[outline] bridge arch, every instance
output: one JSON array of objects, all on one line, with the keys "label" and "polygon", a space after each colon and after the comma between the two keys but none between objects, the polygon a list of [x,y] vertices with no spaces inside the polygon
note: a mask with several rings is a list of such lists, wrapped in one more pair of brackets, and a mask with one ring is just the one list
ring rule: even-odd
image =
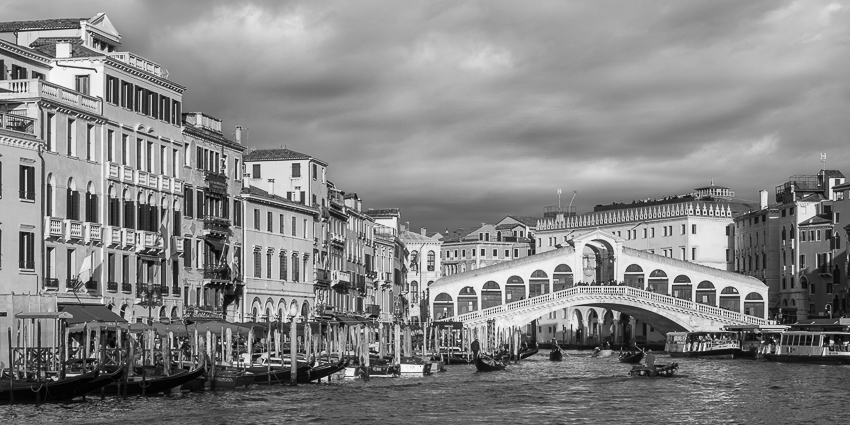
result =
[{"label": "bridge arch", "polygon": [[533,272],[529,280],[529,297],[533,297],[549,293],[549,282],[548,275],[542,270],[537,269]]},{"label": "bridge arch", "polygon": [[501,305],[503,302],[501,287],[494,281],[488,281],[483,285],[481,293],[481,308],[485,309],[496,306]]},{"label": "bridge arch", "polygon": [[716,294],[716,290],[712,282],[705,280],[698,284],[696,291],[696,302],[702,304],[708,305],[715,306],[717,305]]},{"label": "bridge arch", "polygon": [[580,344],[582,344],[585,337],[586,336],[585,331],[585,324],[583,316],[579,309],[573,309],[573,314],[575,318],[576,329],[575,330],[576,341]]},{"label": "bridge arch", "polygon": [[648,280],[648,284],[651,291],[656,293],[660,293],[666,295],[670,293],[668,291],[669,287],[669,279],[667,275],[662,269],[657,269],[651,272]]},{"label": "bridge arch", "polygon": [[526,288],[524,280],[520,277],[516,275],[512,275],[514,276],[509,277],[506,283],[506,289],[505,287],[506,297],[505,302],[508,303],[517,301],[525,298],[527,294],[526,293]]},{"label": "bridge arch", "polygon": [[443,318],[450,317],[454,316],[454,305],[453,298],[449,294],[445,293],[440,293],[435,297],[433,305],[434,305],[433,317],[438,318]]},{"label": "bridge arch", "polygon": [[560,264],[555,267],[553,275],[553,293],[573,286],[573,273],[571,268],[566,264]]},{"label": "bridge arch", "polygon": [[458,314],[462,314],[478,310],[478,297],[476,292],[471,286],[463,287],[458,295],[458,309],[457,307]]}]

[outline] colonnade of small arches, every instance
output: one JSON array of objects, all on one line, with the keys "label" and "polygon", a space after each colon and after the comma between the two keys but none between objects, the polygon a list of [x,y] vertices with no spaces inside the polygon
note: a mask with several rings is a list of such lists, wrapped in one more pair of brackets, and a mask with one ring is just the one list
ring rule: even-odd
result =
[{"label": "colonnade of small arches", "polygon": [[268,297],[264,300],[259,297],[254,297],[251,303],[250,310],[245,312],[246,314],[245,320],[254,322],[271,321],[276,321],[280,320],[287,323],[290,319],[289,314],[294,305],[297,309],[300,304],[299,315],[303,317],[309,316],[311,309],[309,302],[304,300],[299,304],[298,300],[292,299],[288,304],[286,298]]},{"label": "colonnade of small arches", "polygon": [[691,279],[688,274],[672,274],[660,268],[651,270],[648,274],[639,264],[630,264],[625,270],[623,281],[594,282],[584,282],[576,280],[570,266],[562,263],[549,270],[537,269],[527,276],[511,275],[502,282],[488,280],[481,284],[462,287],[457,294],[441,292],[436,295],[433,302],[433,317],[438,318],[450,317],[542,295],[581,285],[605,286],[624,285],[753,316],[764,317],[765,307],[764,297],[759,292],[748,292],[743,298],[739,289],[731,285],[718,289],[712,281]]}]

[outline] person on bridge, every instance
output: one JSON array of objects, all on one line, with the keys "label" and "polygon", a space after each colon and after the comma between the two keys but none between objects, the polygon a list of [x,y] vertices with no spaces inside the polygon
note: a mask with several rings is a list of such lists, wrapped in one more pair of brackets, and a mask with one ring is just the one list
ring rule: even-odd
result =
[{"label": "person on bridge", "polygon": [[473,357],[474,359],[478,358],[478,354],[480,350],[480,344],[477,337],[476,336],[474,340],[471,344],[471,349],[473,353]]}]

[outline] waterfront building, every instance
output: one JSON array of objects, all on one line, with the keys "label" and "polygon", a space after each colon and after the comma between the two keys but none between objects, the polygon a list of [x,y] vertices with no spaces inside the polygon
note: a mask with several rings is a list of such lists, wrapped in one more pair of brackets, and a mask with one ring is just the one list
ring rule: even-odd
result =
[{"label": "waterfront building", "polygon": [[[787,251],[785,259],[780,257],[780,248],[788,244],[788,235],[787,228],[780,239],[780,209],[777,204],[768,205],[768,192],[763,190],[760,193],[760,208],[735,217],[730,233],[733,237],[734,257],[734,272],[754,277],[765,283],[768,287],[768,317],[774,318],[779,314],[780,300],[780,280],[781,268],[787,266],[788,262]],[[748,314],[755,314],[744,311]]]},{"label": "waterfront building", "polygon": [[500,226],[483,223],[479,227],[467,229],[460,229],[442,237],[441,253],[442,275],[446,276],[478,269],[500,263],[530,256],[535,253],[533,239],[528,237],[528,229],[525,224],[513,223],[507,223],[503,222]]},{"label": "waterfront building", "polygon": [[362,212],[362,201],[356,193],[347,193],[343,196],[345,207],[345,211],[348,216],[346,231],[346,242],[345,246],[346,266],[351,283],[351,287],[348,295],[353,298],[350,311],[362,315],[373,317],[378,317],[379,313],[374,306],[376,291],[373,274],[374,265],[373,261],[374,219]]},{"label": "waterfront building", "polygon": [[[302,311],[313,311],[315,302],[314,283],[314,263],[312,257],[314,246],[314,221],[319,220],[320,210],[312,206],[293,201],[247,184],[242,190],[243,215],[249,221],[242,228],[244,233],[246,274],[244,278],[244,317],[240,314],[240,320],[261,321],[287,320],[286,315],[291,305],[298,305]],[[274,190],[273,184],[269,184],[269,191]]]},{"label": "waterfront building", "polygon": [[833,317],[847,317],[850,312],[850,283],[848,279],[850,268],[850,261],[848,261],[848,241],[850,241],[850,183],[847,182],[833,186],[832,190],[833,240],[833,259],[835,263],[833,267],[833,287],[832,300],[824,307],[828,309],[827,315]]},{"label": "waterfront building", "polygon": [[[45,145],[45,230],[41,253],[45,257],[42,287],[47,291],[55,291],[62,300],[106,305],[126,319],[135,321],[149,316],[175,318],[180,316],[182,305],[179,295],[167,290],[175,285],[179,276],[164,244],[163,235],[171,235],[173,230],[170,217],[182,198],[179,166],[182,162],[181,110],[183,87],[169,80],[167,70],[160,65],[130,52],[119,52],[121,37],[106,15],[102,13],[88,19],[59,19],[0,23],[0,36],[6,49],[27,60],[10,61],[10,93],[5,94],[7,101],[16,96],[20,105],[12,109],[28,117]],[[0,63],[5,72],[7,65],[4,58]]]},{"label": "waterfront building", "polygon": [[411,296],[407,278],[410,252],[407,248],[405,242],[399,237],[401,229],[401,211],[397,208],[388,208],[374,209],[370,208],[364,213],[374,219],[376,257],[375,268],[376,274],[375,283],[381,292],[376,292],[376,298],[379,302],[381,310],[380,316],[382,321],[400,320],[409,323],[412,319]]},{"label": "waterfront building", "polygon": [[183,114],[183,203],[182,210],[177,203],[173,219],[172,250],[175,254],[182,254],[182,264],[174,257],[174,270],[182,270],[182,278],[174,288],[179,296],[181,289],[185,305],[184,317],[189,320],[217,318],[233,321],[244,319],[242,265],[244,265],[243,221],[244,213],[240,196],[242,189],[242,154],[245,149],[241,139],[241,127],[236,127],[235,141],[224,136],[221,120],[201,112]]},{"label": "waterfront building", "polygon": [[410,311],[410,321],[416,323],[421,323],[429,320],[428,298],[428,288],[441,277],[442,270],[441,257],[441,247],[443,242],[439,239],[428,235],[425,228],[421,228],[418,233],[408,230],[410,225],[406,224],[401,232],[399,237],[410,253],[408,257],[407,270],[407,280],[409,287]]}]

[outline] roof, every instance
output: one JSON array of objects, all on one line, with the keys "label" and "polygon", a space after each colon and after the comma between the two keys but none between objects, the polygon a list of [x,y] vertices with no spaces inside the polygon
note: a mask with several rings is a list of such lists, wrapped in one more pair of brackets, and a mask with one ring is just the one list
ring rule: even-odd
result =
[{"label": "roof", "polygon": [[312,156],[291,150],[287,148],[280,148],[276,149],[256,149],[244,155],[242,159],[246,162],[268,161],[287,160],[314,160],[326,166],[328,164],[319,159]]},{"label": "roof", "polygon": [[823,173],[824,177],[829,178],[843,178],[845,177],[841,171],[837,170],[823,170]]},{"label": "roof", "polygon": [[11,32],[20,31],[41,30],[66,29],[77,29],[81,28],[81,21],[85,21],[89,18],[59,18],[57,19],[34,20],[28,21],[14,21],[0,22],[0,32]]},{"label": "roof", "polygon": [[400,208],[389,208],[377,209],[369,208],[364,214],[371,217],[387,217],[391,216],[400,217]]},{"label": "roof", "polygon": [[126,323],[127,321],[110,310],[106,306],[100,305],[80,305],[70,304],[68,305],[60,305],[59,310],[73,315],[73,319],[68,319],[67,322],[70,325],[81,323],[98,322],[103,322]]},{"label": "roof", "polygon": [[30,47],[36,47],[45,45],[54,44],[61,42],[64,42],[72,44],[83,44],[83,40],[78,37],[72,36],[67,37],[40,37],[31,43],[30,42]]},{"label": "roof", "polygon": [[216,142],[235,150],[243,151],[247,148],[244,145],[228,139],[221,134],[193,124],[183,120],[183,127],[185,132],[191,135],[199,136]]},{"label": "roof", "polygon": [[510,215],[505,218],[509,217],[527,226],[536,227],[539,218],[537,217],[521,216]]},{"label": "roof", "polygon": [[[80,44],[71,43],[71,58],[90,57],[97,57],[106,56],[104,53],[98,52],[87,48]],[[56,43],[52,43],[50,44],[44,44],[39,46],[35,46],[34,49],[35,50],[51,57],[56,58]]]},{"label": "roof", "polygon": [[500,224],[495,227],[496,230],[512,229],[519,226],[520,227],[524,226],[524,224],[520,223],[508,223],[504,224]]},{"label": "roof", "polygon": [[252,185],[246,188],[242,188],[240,193],[250,195],[261,197],[271,200],[298,207],[307,208],[311,210],[315,210],[315,208],[308,205],[302,204],[277,195],[272,195],[268,192]]},{"label": "roof", "polygon": [[407,231],[402,231],[404,232],[400,232],[399,238],[406,243],[439,243],[440,241],[431,237],[423,235],[419,233]]},{"label": "roof", "polygon": [[833,224],[831,220],[820,216],[814,216],[800,223],[799,222],[799,226],[812,225]]}]

